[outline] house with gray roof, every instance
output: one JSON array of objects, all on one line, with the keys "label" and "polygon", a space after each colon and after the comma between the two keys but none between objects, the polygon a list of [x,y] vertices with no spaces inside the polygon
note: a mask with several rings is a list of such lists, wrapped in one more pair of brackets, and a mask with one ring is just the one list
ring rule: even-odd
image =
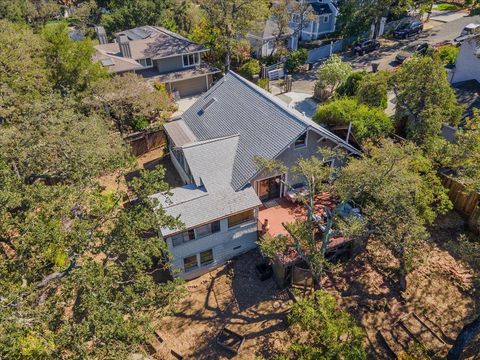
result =
[{"label": "house with gray roof", "polygon": [[298,186],[303,185],[290,173],[268,173],[258,167],[257,157],[280,160],[290,168],[300,159],[317,155],[322,148],[342,148],[350,154],[359,154],[358,150],[326,129],[285,104],[279,99],[233,72],[229,72],[206,93],[199,98],[181,117],[166,123],[164,127],[168,140],[171,159],[185,185],[171,190],[171,196],[155,194],[167,213],[180,219],[185,226],[181,228],[162,228],[161,231],[173,256],[173,263],[178,275],[187,279],[193,278],[256,246],[258,225],[257,218],[264,203],[286,196],[287,188],[283,183]]},{"label": "house with gray roof", "polygon": [[[299,40],[305,41],[316,40],[327,34],[335,32],[336,28],[336,23],[339,12],[334,3],[330,0],[300,0],[298,1],[309,2],[310,6],[308,18],[303,23],[303,27],[299,33]],[[300,14],[293,14],[292,20],[294,24],[298,25],[300,22]]]},{"label": "house with gray roof", "polygon": [[272,19],[267,19],[262,29],[257,32],[250,32],[247,36],[252,48],[252,52],[254,57],[258,58],[270,56],[274,54],[278,50],[279,46],[274,42],[281,42],[286,49],[294,51],[298,49],[298,36],[292,27],[288,27],[280,32],[280,30],[277,22]]},{"label": "house with gray roof", "polygon": [[213,74],[221,72],[219,70],[203,61],[202,56],[208,49],[164,28],[156,26],[143,26],[116,33],[114,42],[109,44],[105,31],[102,27],[96,27],[96,31],[101,44],[95,46],[95,51],[94,59],[99,62],[112,73],[119,74],[127,72],[135,72],[150,80],[158,81],[166,85],[167,90],[179,98],[197,95],[209,89],[213,83]]}]

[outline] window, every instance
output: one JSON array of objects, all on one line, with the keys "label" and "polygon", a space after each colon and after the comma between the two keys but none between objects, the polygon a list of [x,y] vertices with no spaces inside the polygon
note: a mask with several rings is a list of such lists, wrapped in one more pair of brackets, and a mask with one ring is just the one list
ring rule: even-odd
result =
[{"label": "window", "polygon": [[193,229],[187,231],[185,231],[172,236],[172,243],[174,247],[180,245],[184,243],[195,239],[195,234]]},{"label": "window", "polygon": [[228,227],[230,228],[243,223],[250,221],[254,219],[254,210],[252,209],[253,210],[248,210],[238,214],[233,215],[228,218]]},{"label": "window", "polygon": [[184,271],[187,272],[193,270],[198,267],[197,259],[197,255],[193,255],[183,259],[184,263]]},{"label": "window", "polygon": [[205,266],[212,263],[213,261],[213,253],[212,249],[205,251],[200,253],[200,262],[201,266]]},{"label": "window", "polygon": [[294,146],[295,149],[305,147],[306,145],[306,139],[307,133],[302,134],[300,137],[296,139]]},{"label": "window", "polygon": [[200,58],[199,53],[192,53],[194,54],[183,55],[183,66],[186,67],[197,65],[200,63]]},{"label": "window", "polygon": [[323,19],[324,24],[325,23],[329,22],[329,16],[324,16]]},{"label": "window", "polygon": [[220,231],[220,221],[215,221],[215,222],[198,227],[195,229],[196,237],[197,239],[203,237],[207,236]]},{"label": "window", "polygon": [[152,59],[150,58],[145,58],[147,59],[142,59],[138,60],[140,64],[144,67],[150,67],[154,64],[152,64]]}]

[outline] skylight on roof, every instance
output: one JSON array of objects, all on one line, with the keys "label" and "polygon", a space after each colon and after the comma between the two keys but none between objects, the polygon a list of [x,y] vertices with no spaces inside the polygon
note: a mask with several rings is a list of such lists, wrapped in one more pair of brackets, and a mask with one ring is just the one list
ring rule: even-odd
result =
[{"label": "skylight on roof", "polygon": [[114,60],[110,58],[106,58],[101,60],[101,64],[104,66],[113,66],[115,64]]},{"label": "skylight on roof", "polygon": [[214,97],[213,96],[208,102],[204,104],[199,112],[199,115],[201,115],[213,104],[218,100]]}]

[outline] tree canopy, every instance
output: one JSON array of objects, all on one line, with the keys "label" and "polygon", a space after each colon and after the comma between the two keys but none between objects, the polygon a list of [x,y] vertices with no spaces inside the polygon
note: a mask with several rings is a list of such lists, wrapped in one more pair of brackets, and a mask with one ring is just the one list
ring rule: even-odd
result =
[{"label": "tree canopy", "polygon": [[301,298],[298,302],[294,303],[291,312],[288,316],[289,322],[301,331],[294,339],[291,349],[297,359],[344,359],[357,360],[366,359],[366,355],[363,344],[364,338],[364,334],[360,327],[356,325],[354,318],[348,313],[338,309],[336,300],[333,296],[322,290],[317,290],[311,298]]},{"label": "tree canopy", "polygon": [[315,85],[315,93],[318,98],[324,98],[333,94],[337,89],[340,86],[344,83],[352,72],[352,68],[350,64],[342,61],[341,57],[335,54],[333,54],[321,65],[317,72],[317,81]]},{"label": "tree canopy", "polygon": [[432,140],[440,136],[443,123],[454,125],[458,124],[461,116],[461,108],[458,104],[453,90],[448,81],[446,71],[441,60],[436,56],[415,57],[404,64],[391,80],[393,89],[397,97],[396,118],[400,124],[405,123],[407,138],[421,145],[428,145]]},{"label": "tree canopy", "polygon": [[[159,192],[168,192],[169,186],[164,180],[165,170],[161,168],[147,173],[132,182],[128,193],[101,185],[99,177],[105,174],[122,174],[133,169],[133,162],[120,135],[111,125],[107,116],[95,108],[87,108],[82,101],[101,78],[103,82],[110,78],[98,77],[90,57],[92,50],[90,42],[73,43],[65,38],[64,24],[51,24],[36,34],[28,28],[1,20],[0,43],[3,47],[0,57],[1,96],[0,157],[0,331],[0,358],[18,359],[111,359],[128,358],[132,353],[141,351],[152,331],[153,320],[171,310],[184,290],[178,280],[160,283],[155,280],[157,273],[168,269],[170,260],[165,242],[158,231],[160,227],[182,226],[178,220],[167,215],[157,201],[147,195]],[[135,199],[134,203],[124,203],[124,199]]]},{"label": "tree canopy", "polygon": [[118,130],[122,133],[134,130],[140,130],[151,123],[158,122],[160,125],[176,109],[172,98],[167,92],[163,84],[158,84],[153,88],[146,80],[139,75],[131,73],[121,75],[102,79],[92,85],[89,95],[85,97],[83,103],[90,109],[106,115],[113,120]]},{"label": "tree canopy", "polygon": [[263,22],[269,15],[269,0],[199,0],[200,7],[207,15],[207,24],[216,30],[217,40],[222,47],[225,57],[224,65],[226,70],[230,68],[232,53],[236,43],[242,38],[246,36],[248,32],[252,32],[262,27]]},{"label": "tree canopy", "polygon": [[387,135],[393,131],[393,122],[385,113],[383,109],[371,107],[361,103],[354,98],[339,98],[320,105],[313,116],[313,120],[319,123],[335,126],[342,125],[347,126],[352,123],[355,137],[361,142],[371,138],[376,138]]},{"label": "tree canopy", "polygon": [[442,185],[430,160],[424,156],[422,150],[410,142],[396,144],[389,140],[382,140],[378,146],[371,144],[365,144],[365,154],[359,159],[351,159],[342,170],[336,183],[336,189],[341,197],[348,197],[360,205],[364,214],[373,230],[373,234],[385,244],[399,261],[400,285],[406,289],[406,276],[415,266],[419,259],[419,251],[428,239],[427,226],[431,224],[439,214],[446,213],[452,206],[446,190]]}]

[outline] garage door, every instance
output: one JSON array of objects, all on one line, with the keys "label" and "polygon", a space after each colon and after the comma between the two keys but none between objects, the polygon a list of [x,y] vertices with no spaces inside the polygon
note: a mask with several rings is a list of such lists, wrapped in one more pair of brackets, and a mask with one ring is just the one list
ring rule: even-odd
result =
[{"label": "garage door", "polygon": [[172,92],[178,91],[180,97],[182,98],[200,94],[207,90],[206,77],[199,77],[197,78],[189,79],[176,82],[172,83],[171,86]]}]

